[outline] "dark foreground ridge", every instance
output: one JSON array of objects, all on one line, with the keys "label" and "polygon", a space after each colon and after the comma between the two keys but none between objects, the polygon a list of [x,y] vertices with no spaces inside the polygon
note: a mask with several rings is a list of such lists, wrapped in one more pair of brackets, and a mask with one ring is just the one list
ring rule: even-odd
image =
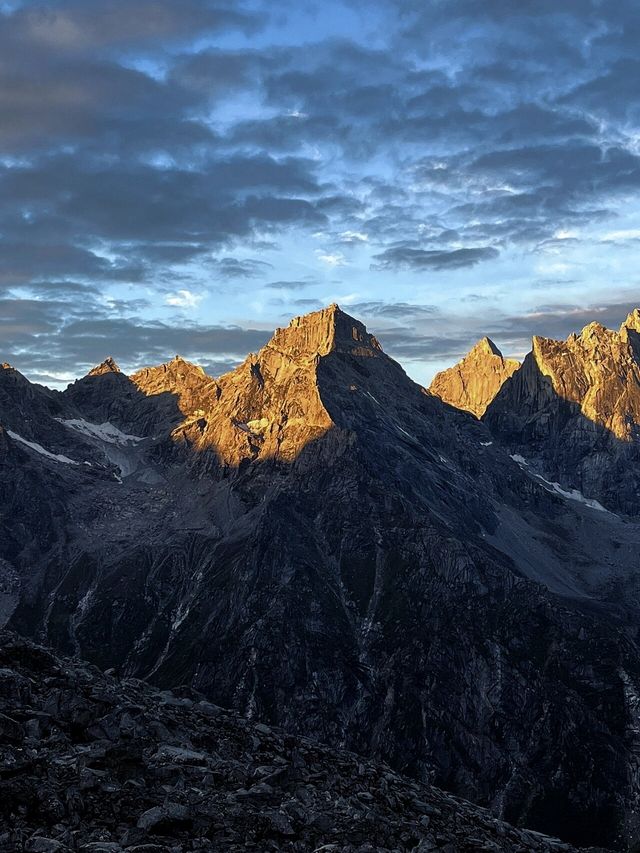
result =
[{"label": "dark foreground ridge", "polygon": [[151,853],[193,851],[372,851],[406,851],[460,853],[467,851],[572,851],[576,848],[536,833],[518,830],[465,801],[399,775],[387,767],[242,718],[211,703],[189,688],[161,692],[134,678],[120,681],[101,673],[96,667],[60,658],[8,631],[0,632],[0,849],[9,853],[60,853],[72,851]]}]

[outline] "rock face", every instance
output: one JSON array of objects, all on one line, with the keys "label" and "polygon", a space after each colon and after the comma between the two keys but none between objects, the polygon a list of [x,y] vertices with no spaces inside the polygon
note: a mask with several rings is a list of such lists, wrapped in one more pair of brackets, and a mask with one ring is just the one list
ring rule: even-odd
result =
[{"label": "rock face", "polygon": [[[4,385],[0,422],[14,425],[0,434],[0,553],[11,590],[10,627],[126,677],[143,678],[164,688],[187,683],[215,702],[248,717],[386,762],[405,773],[487,806],[500,818],[571,841],[626,849],[639,842],[638,797],[640,654],[636,642],[640,595],[637,567],[640,527],[556,491],[499,446],[484,424],[415,385],[359,322],[334,307],[295,320],[232,372],[214,381],[180,359],[131,377],[112,371],[86,377],[53,398],[21,381]],[[32,445],[15,438],[21,418],[36,421],[40,424]]]},{"label": "rock face", "polygon": [[92,851],[98,853],[184,851],[341,851],[345,853],[372,851],[504,851],[572,853],[573,847],[538,833],[516,829],[467,802],[397,774],[390,768],[243,719],[212,704],[189,687],[160,692],[134,679],[118,681],[76,661],[63,660],[9,632],[0,632],[0,848],[7,853],[26,851]]},{"label": "rock face", "polygon": [[465,357],[456,365],[437,374],[432,381],[429,390],[445,402],[456,407],[470,412],[479,418],[483,416],[488,406],[494,399],[506,380],[520,367],[520,363],[512,359],[506,359],[490,338],[486,337],[479,341]]},{"label": "rock face", "polygon": [[95,367],[89,372],[88,376],[99,376],[110,373],[121,373],[120,368],[112,357],[107,357],[101,364]]},{"label": "rock face", "polygon": [[576,489],[614,511],[636,516],[640,511],[640,311],[634,310],[616,333],[595,322],[586,326],[579,335],[571,335],[565,342],[534,336],[532,350],[519,370],[504,384],[487,409],[484,420],[495,436],[532,463],[550,480],[558,481],[564,488]]}]

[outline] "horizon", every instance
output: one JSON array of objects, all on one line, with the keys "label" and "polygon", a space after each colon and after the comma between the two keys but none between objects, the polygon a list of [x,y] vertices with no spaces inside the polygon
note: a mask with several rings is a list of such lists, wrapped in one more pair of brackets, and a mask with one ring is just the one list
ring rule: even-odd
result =
[{"label": "horizon", "polygon": [[227,372],[288,318],[336,301],[373,329],[413,379],[427,386],[435,373],[456,362],[485,334],[509,357],[522,359],[534,333],[563,339],[593,319],[615,328],[638,302],[640,150],[640,62],[636,59],[637,11],[633,3],[566,5],[523,3],[516,11],[502,0],[441,2],[334,0],[321,5],[241,0],[231,6],[212,0],[189,0],[177,6],[168,0],[6,0],[0,3],[0,107],[6,119],[0,127],[0,347],[4,357],[35,382],[62,387],[114,351],[128,372],[179,351],[214,375]]},{"label": "horizon", "polygon": [[[48,384],[29,377],[27,373],[23,374],[30,382],[36,382],[52,390],[62,390],[79,379],[86,377],[89,372],[110,362],[124,375],[129,376],[142,369],[157,367],[175,360],[179,359],[202,369],[206,375],[213,379],[221,378],[226,373],[233,372],[253,351],[248,351],[238,362],[223,373],[214,374],[208,371],[205,366],[194,360],[184,357],[179,353],[175,353],[172,357],[167,356],[159,362],[138,365],[133,368],[129,368],[112,353],[106,354],[101,360],[90,366],[88,370],[71,378],[68,382],[64,381]],[[446,363],[429,377],[429,381],[423,383],[418,380],[406,370],[408,377],[424,388],[428,388],[436,374],[456,364],[464,357],[481,341],[487,339],[497,347],[501,356],[506,359],[512,359],[522,363],[526,355],[531,351],[531,346],[524,354],[511,355],[503,351],[497,342],[489,335],[481,335],[471,345],[456,361]],[[361,322],[360,318],[345,310],[335,302],[320,308],[290,318],[289,322],[283,327],[277,327],[269,333],[263,345],[268,343],[279,328],[286,328],[291,322],[326,310],[334,306],[352,319]],[[597,323],[610,331],[616,331],[633,312],[640,310],[637,306],[628,311],[619,324],[613,327],[602,324],[597,320],[590,320],[581,327],[574,330],[567,335],[578,334],[593,323]],[[365,324],[366,329],[379,341],[384,353],[393,357],[385,348],[384,341],[374,329]],[[17,365],[7,360],[0,360],[3,366],[18,369]],[[539,337],[550,338],[546,334]],[[401,359],[393,359],[401,363]],[[551,340],[560,340],[555,338]]]}]

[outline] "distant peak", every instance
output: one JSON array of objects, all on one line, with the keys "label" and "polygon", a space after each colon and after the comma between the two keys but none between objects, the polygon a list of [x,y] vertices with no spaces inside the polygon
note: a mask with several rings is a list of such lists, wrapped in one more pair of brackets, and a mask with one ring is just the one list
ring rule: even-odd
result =
[{"label": "distant peak", "polygon": [[452,406],[471,412],[479,419],[483,416],[488,406],[496,396],[503,385],[520,367],[519,362],[513,359],[505,359],[501,352],[492,340],[485,336],[477,342],[462,360],[453,366],[436,374],[429,388],[430,392]]},{"label": "distant peak", "polygon": [[474,353],[479,353],[496,356],[502,358],[502,353],[493,341],[489,337],[485,336],[476,343],[469,354]]},{"label": "distant peak", "polygon": [[596,321],[592,321],[583,328],[581,332],[581,336],[582,340],[596,336],[600,336],[607,333],[608,331],[602,324]]},{"label": "distant peak", "polygon": [[622,323],[621,331],[626,328],[634,331],[640,333],[640,308],[635,308],[627,317],[623,324]]},{"label": "distant peak", "polygon": [[354,354],[375,356],[382,350],[374,335],[369,334],[364,324],[342,311],[338,304],[334,303],[316,312],[293,318],[287,328],[276,330],[268,346],[295,356],[324,356],[333,351],[350,352]]},{"label": "distant peak", "polygon": [[100,364],[92,369],[87,375],[90,376],[97,376],[112,373],[121,373],[120,368],[112,357],[109,356]]}]

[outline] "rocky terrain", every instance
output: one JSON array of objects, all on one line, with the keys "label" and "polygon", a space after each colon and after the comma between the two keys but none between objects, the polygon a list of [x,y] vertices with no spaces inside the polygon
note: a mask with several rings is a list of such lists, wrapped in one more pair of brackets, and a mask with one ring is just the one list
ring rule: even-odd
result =
[{"label": "rocky terrain", "polygon": [[[235,370],[215,380],[179,358],[128,377],[110,360],[61,394],[33,385],[9,366],[0,370],[0,583],[3,620],[12,628],[127,679],[143,679],[164,689],[185,685],[246,718],[383,762],[419,782],[436,785],[489,808],[498,818],[570,841],[628,851],[640,841],[638,818],[640,735],[640,652],[637,645],[639,525],[545,478],[470,413],[457,410],[412,382],[361,323],[332,306],[293,321]],[[523,367],[503,383],[500,397]]]},{"label": "rocky terrain", "polygon": [[445,402],[472,413],[479,418],[483,416],[488,406],[494,399],[506,380],[520,367],[520,363],[513,359],[505,359],[500,351],[490,339],[486,337],[479,341],[459,363],[437,374],[432,381],[429,390]]},{"label": "rocky terrain", "polygon": [[[567,490],[575,490],[599,502],[611,511],[637,517],[640,513],[640,313],[637,308],[627,318],[618,331],[610,330],[595,321],[563,342],[535,335],[530,352],[521,366],[500,382],[496,380],[496,357],[485,356],[486,339],[478,343],[467,357],[457,365],[435,378],[430,390],[452,405],[472,412],[483,419],[495,438],[548,480]],[[463,381],[468,374],[474,375],[472,381]]]},{"label": "rocky terrain", "polygon": [[213,704],[189,687],[159,691],[133,678],[119,681],[79,662],[61,659],[7,631],[0,633],[0,849],[9,853],[62,853],[66,851],[151,853],[193,851],[283,851],[353,853],[400,851],[455,853],[484,851],[570,853],[571,846],[528,830],[519,830],[493,817],[490,813],[432,787],[412,781],[389,768],[244,719]]}]

